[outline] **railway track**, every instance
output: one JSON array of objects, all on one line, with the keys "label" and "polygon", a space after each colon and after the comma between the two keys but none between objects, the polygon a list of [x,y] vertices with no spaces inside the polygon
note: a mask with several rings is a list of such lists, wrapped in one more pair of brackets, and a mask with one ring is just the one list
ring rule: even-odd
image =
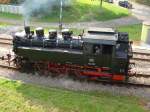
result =
[{"label": "railway track", "polygon": [[5,45],[13,45],[12,40],[11,38],[6,38],[0,37],[0,44]]},{"label": "railway track", "polygon": [[[112,85],[113,85],[121,87],[139,87],[150,88],[150,84],[142,84],[138,83],[126,82],[114,82],[100,81],[94,81],[97,83],[101,83],[105,85],[109,85],[107,84]],[[0,68],[4,68],[12,70],[18,70],[16,67],[12,66],[5,65],[3,64],[4,65],[0,64]],[[150,78],[150,75],[137,74],[133,76],[138,78],[140,77],[149,78]]]},{"label": "railway track", "polygon": [[137,73],[128,77],[133,77],[142,78],[140,77],[146,78],[150,78],[150,74],[145,74]]},{"label": "railway track", "polygon": [[144,84],[132,83],[128,82],[130,83],[115,83],[121,86],[132,87],[141,87],[150,88],[150,85]]},{"label": "railway track", "polygon": [[1,69],[2,68],[5,68],[15,70],[17,70],[17,68],[13,66],[3,65],[0,64]]},{"label": "railway track", "polygon": [[150,56],[150,53],[142,52],[133,51],[133,54],[142,55]]},{"label": "railway track", "polygon": [[139,58],[135,57],[137,58],[132,58],[132,60],[141,61],[145,61],[150,62],[150,59],[145,59]]},{"label": "railway track", "polygon": [[141,52],[133,51],[133,56],[132,60],[141,61],[145,61],[150,62],[150,52],[146,53],[147,52]]}]

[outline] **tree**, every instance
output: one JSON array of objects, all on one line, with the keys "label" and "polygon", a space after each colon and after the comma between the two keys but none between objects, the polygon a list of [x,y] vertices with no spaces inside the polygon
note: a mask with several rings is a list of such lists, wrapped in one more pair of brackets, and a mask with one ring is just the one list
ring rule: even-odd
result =
[{"label": "tree", "polygon": [[24,2],[26,0],[11,0],[11,2],[9,3],[16,4],[20,4]]},{"label": "tree", "polygon": [[100,2],[100,7],[102,7],[103,1],[104,0],[99,0]]}]

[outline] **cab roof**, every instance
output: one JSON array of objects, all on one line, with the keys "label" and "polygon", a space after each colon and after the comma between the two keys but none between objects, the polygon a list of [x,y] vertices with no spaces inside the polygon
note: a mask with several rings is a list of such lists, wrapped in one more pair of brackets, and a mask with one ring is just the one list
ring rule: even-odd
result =
[{"label": "cab roof", "polygon": [[111,28],[99,28],[95,27],[91,27],[86,31],[89,33],[108,33],[113,34],[117,32],[113,29]]},{"label": "cab roof", "polygon": [[116,31],[111,28],[89,28],[85,34],[83,38],[83,41],[87,43],[98,44],[114,45],[115,45],[117,40],[118,40],[118,36],[116,35]]}]

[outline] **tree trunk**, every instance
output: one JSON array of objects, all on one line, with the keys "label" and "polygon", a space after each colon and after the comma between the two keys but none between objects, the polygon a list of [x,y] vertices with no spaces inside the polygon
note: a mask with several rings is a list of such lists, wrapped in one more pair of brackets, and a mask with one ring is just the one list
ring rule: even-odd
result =
[{"label": "tree trunk", "polygon": [[103,1],[104,0],[100,0],[100,7],[102,7]]}]

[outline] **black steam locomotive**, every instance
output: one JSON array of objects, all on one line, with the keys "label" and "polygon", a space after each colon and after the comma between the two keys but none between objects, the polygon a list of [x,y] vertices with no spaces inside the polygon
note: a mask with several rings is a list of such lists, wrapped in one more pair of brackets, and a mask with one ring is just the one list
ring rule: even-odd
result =
[{"label": "black steam locomotive", "polygon": [[118,32],[110,28],[91,28],[85,31],[81,35],[77,36],[73,36],[73,32],[67,29],[64,29],[59,32],[55,30],[50,30],[48,35],[44,34],[44,28],[36,28],[35,32],[30,30],[30,27],[25,27],[25,32],[15,33],[13,40],[13,49],[15,53],[16,57],[15,59],[15,63],[18,68],[22,68],[34,71],[39,72],[44,75],[51,75],[60,76],[69,75],[73,77],[94,80],[120,81],[126,81],[128,78],[130,69],[129,64],[130,66],[130,59],[132,56],[132,48],[130,40],[129,42],[128,33]]}]

